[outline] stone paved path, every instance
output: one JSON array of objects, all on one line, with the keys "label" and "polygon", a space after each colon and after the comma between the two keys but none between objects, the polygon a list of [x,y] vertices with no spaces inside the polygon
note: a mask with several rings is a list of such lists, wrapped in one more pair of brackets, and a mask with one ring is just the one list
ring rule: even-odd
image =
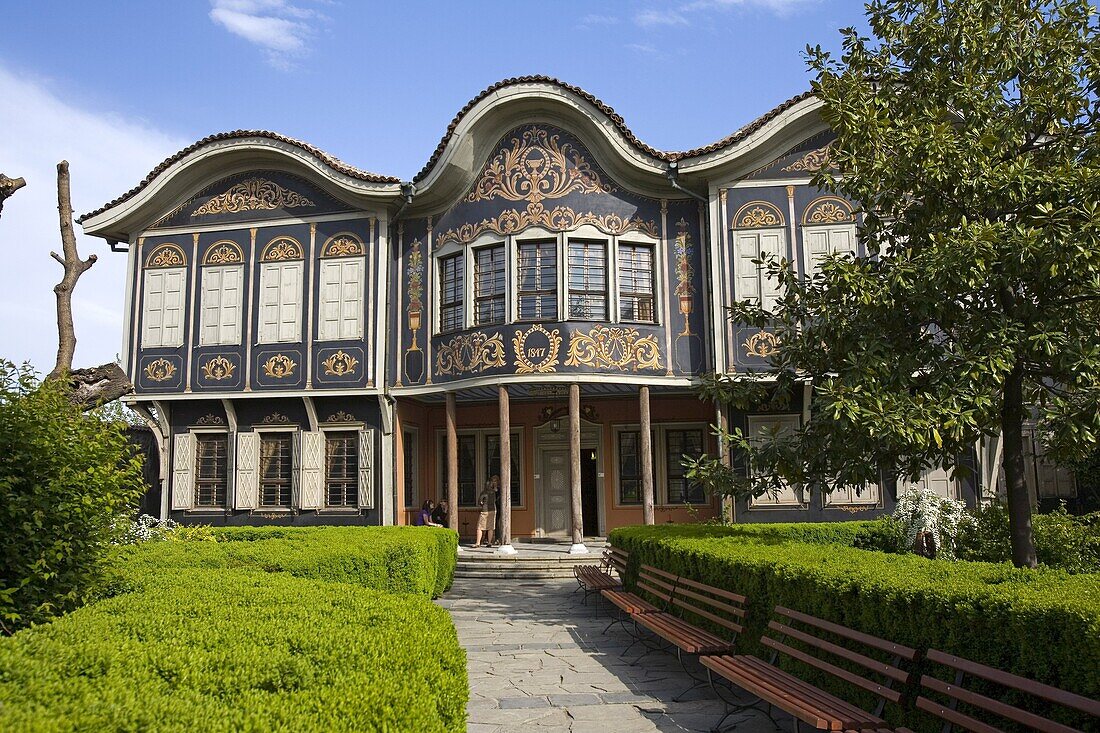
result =
[{"label": "stone paved path", "polygon": [[[691,683],[672,654],[653,652],[638,666],[629,666],[641,649],[637,645],[625,658],[619,656],[631,639],[619,625],[602,634],[609,620],[606,605],[602,602],[599,619],[594,616],[591,604],[583,605],[574,580],[532,582],[456,578],[455,585],[438,604],[449,610],[467,654],[470,689],[467,730],[471,733],[566,731],[573,733],[633,733],[643,731],[709,731],[721,715],[724,707],[707,687],[692,692],[683,703],[671,700]],[[728,720],[745,733],[771,733],[776,729],[765,715],[753,711]]]}]

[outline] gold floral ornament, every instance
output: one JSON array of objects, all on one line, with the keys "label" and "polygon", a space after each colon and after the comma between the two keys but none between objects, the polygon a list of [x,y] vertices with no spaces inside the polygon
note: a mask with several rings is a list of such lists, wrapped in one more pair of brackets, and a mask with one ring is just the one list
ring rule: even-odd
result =
[{"label": "gold floral ornament", "polygon": [[322,361],[324,372],[326,375],[339,377],[354,373],[355,369],[359,362],[355,357],[341,350],[339,350]]},{"label": "gold floral ornament", "polygon": [[491,232],[501,236],[518,233],[531,226],[539,226],[555,232],[574,229],[582,225],[589,224],[610,235],[621,235],[631,231],[636,231],[655,239],[660,236],[656,222],[638,217],[628,218],[613,213],[600,215],[591,212],[579,213],[566,206],[560,206],[548,210],[540,203],[530,203],[524,212],[508,208],[494,218],[475,223],[467,223],[444,232],[435,240],[437,248],[451,241],[467,244],[486,232]]},{"label": "gold floral ornament", "polygon": [[362,242],[359,238],[349,234],[339,234],[328,239],[325,243],[322,249],[322,257],[339,257],[358,256],[364,254],[364,247]]},{"label": "gold floral ornament", "polygon": [[421,241],[417,239],[412,242],[408,258],[407,269],[408,284],[407,291],[409,302],[407,309],[408,317],[407,326],[412,333],[412,343],[407,351],[419,351],[420,349],[417,343],[417,334],[421,325],[423,285],[423,257],[421,249]]},{"label": "gold floral ornament", "polygon": [[289,356],[282,354],[277,354],[266,360],[262,367],[265,375],[271,378],[278,379],[292,377],[297,365]]},{"label": "gold floral ornament", "polygon": [[162,382],[167,381],[173,377],[178,368],[170,361],[164,358],[160,358],[152,361],[147,364],[144,369],[145,374],[148,380],[154,382]]},{"label": "gold floral ornament", "polygon": [[466,202],[485,201],[500,197],[508,200],[538,203],[545,199],[560,198],[574,191],[585,193],[611,193],[615,188],[602,182],[598,172],[571,144],[560,142],[560,136],[542,128],[533,127],[524,131],[520,137],[511,139],[511,146],[502,148],[484,168],[471,193],[465,198]]},{"label": "gold floral ornament", "polygon": [[783,215],[775,205],[764,201],[753,201],[742,206],[734,216],[734,226],[741,228],[754,228],[780,226],[784,224]]},{"label": "gold floral ornament", "polygon": [[171,243],[165,243],[157,246],[152,249],[146,261],[146,267],[151,268],[166,268],[186,266],[186,256],[182,248],[175,244]]},{"label": "gold floral ornament", "polygon": [[515,373],[520,374],[545,373],[555,372],[558,364],[561,341],[560,330],[547,331],[541,324],[535,324],[525,331],[517,330],[512,340],[515,353]]},{"label": "gold floral ornament", "polygon": [[210,359],[201,367],[205,378],[210,381],[221,381],[231,379],[236,368],[235,364],[227,358],[223,356],[219,356]]},{"label": "gold floral ornament", "polygon": [[279,236],[272,239],[264,248],[261,258],[262,262],[295,260],[303,258],[303,250],[301,244],[291,237],[285,236]]},{"label": "gold floral ornament", "polygon": [[586,333],[576,329],[571,333],[566,366],[586,366],[594,368],[609,368],[624,371],[629,368],[636,372],[640,369],[661,369],[659,346],[655,336],[642,336],[637,328],[615,327],[597,325]]},{"label": "gold floral ornament", "polygon": [[345,411],[341,410],[327,417],[326,422],[329,423],[346,423],[355,422],[356,420],[355,416]]},{"label": "gold floral ornament", "polygon": [[747,338],[743,345],[747,356],[761,358],[767,358],[776,353],[780,344],[780,339],[776,334],[766,331],[758,331]]},{"label": "gold floral ornament", "polygon": [[227,240],[223,240],[215,243],[208,248],[204,256],[203,265],[215,265],[238,264],[244,262],[243,252],[239,245],[234,242]]},{"label": "gold floral ornament", "polygon": [[465,335],[457,335],[448,342],[442,345],[436,355],[436,374],[441,375],[453,375],[471,372],[481,372],[494,367],[505,366],[505,347],[500,333],[488,336],[480,331]]},{"label": "gold floral ornament", "polygon": [[677,223],[678,233],[675,240],[674,247],[676,259],[676,269],[677,283],[675,291],[678,297],[680,313],[684,316],[684,329],[679,335],[691,335],[690,328],[690,316],[694,309],[694,301],[695,289],[692,281],[694,276],[694,269],[691,262],[694,252],[687,221],[682,218]]},{"label": "gold floral ornament", "polygon": [[200,418],[196,421],[196,425],[200,426],[219,425],[224,424],[224,420],[220,416],[210,413]]},{"label": "gold floral ornament", "polygon": [[289,424],[290,420],[288,417],[278,412],[274,412],[269,415],[264,417],[261,422],[264,424]]},{"label": "gold floral ornament", "polygon": [[831,196],[815,199],[807,208],[803,220],[804,224],[812,225],[819,224],[836,224],[853,222],[855,218],[851,205],[843,199]]},{"label": "gold floral ornament", "polygon": [[272,210],[284,208],[299,208],[316,206],[313,201],[270,180],[254,177],[245,180],[235,185],[225,192],[210,199],[194,211],[192,216],[199,216],[260,210]]},{"label": "gold floral ornament", "polygon": [[831,142],[825,146],[805,153],[802,157],[781,169],[782,172],[815,172],[829,165],[829,154],[832,144]]}]

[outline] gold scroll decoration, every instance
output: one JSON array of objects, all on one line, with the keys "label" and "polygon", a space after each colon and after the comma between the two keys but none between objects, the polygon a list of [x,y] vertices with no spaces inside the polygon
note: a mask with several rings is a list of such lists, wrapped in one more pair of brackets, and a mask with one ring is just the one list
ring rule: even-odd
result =
[{"label": "gold scroll decoration", "polygon": [[466,335],[457,335],[440,347],[436,355],[436,375],[454,375],[481,372],[494,367],[505,366],[505,347],[500,334],[487,335],[481,332],[474,332]]},{"label": "gold scroll decoration", "polygon": [[515,354],[515,373],[520,374],[550,373],[556,371],[556,367],[559,363],[559,354],[561,343],[560,330],[547,331],[541,324],[536,324],[525,330],[516,330],[512,340]]},{"label": "gold scroll decoration", "polygon": [[531,226],[538,226],[553,231],[567,231],[586,224],[592,225],[609,235],[621,235],[631,231],[636,231],[655,239],[659,238],[659,231],[656,222],[638,217],[628,218],[613,213],[609,214],[579,213],[566,206],[559,206],[548,210],[540,203],[529,203],[524,211],[506,209],[494,218],[488,218],[476,223],[467,223],[441,233],[436,240],[437,247],[452,241],[467,244],[486,232],[491,232],[501,236],[518,233]]},{"label": "gold scroll decoration", "polygon": [[322,252],[321,256],[325,258],[357,256],[364,254],[364,247],[362,242],[357,236],[347,233],[342,233],[329,238],[322,247]]},{"label": "gold scroll decoration", "polygon": [[298,208],[315,206],[313,201],[272,181],[254,176],[233,186],[225,192],[208,200],[193,212],[192,216],[199,216],[260,210],[272,210],[284,208]]},{"label": "gold scroll decoration", "polygon": [[207,265],[222,265],[243,263],[244,259],[243,252],[240,246],[235,242],[228,240],[217,241],[207,249],[204,255],[202,264]]},{"label": "gold scroll decoration", "polygon": [[615,189],[601,180],[599,173],[571,144],[560,142],[560,136],[540,127],[531,127],[523,132],[520,137],[512,138],[510,147],[504,147],[487,163],[473,189],[464,200],[469,203],[502,198],[512,201],[526,201],[537,204],[545,199],[560,198],[574,191],[584,193],[611,193]]},{"label": "gold scroll decoration", "polygon": [[853,223],[855,219],[851,204],[842,198],[831,196],[824,196],[814,200],[807,207],[803,216],[803,224],[807,225]]},{"label": "gold scroll decoration", "polygon": [[359,362],[355,357],[341,350],[339,350],[322,361],[325,375],[342,377],[349,374],[353,374]]},{"label": "gold scroll decoration", "polygon": [[264,247],[261,257],[262,262],[297,260],[303,258],[303,249],[301,244],[292,237],[282,235],[274,238]]},{"label": "gold scroll decoration", "polygon": [[153,248],[146,261],[146,268],[165,268],[178,267],[186,265],[186,255],[181,247],[172,243],[164,243]]},{"label": "gold scroll decoration", "polygon": [[781,169],[782,172],[815,172],[829,165],[829,153],[832,142],[823,147],[806,152],[803,156]]},{"label": "gold scroll decoration", "polygon": [[202,365],[203,376],[210,381],[220,381],[231,379],[236,367],[234,363],[224,356],[218,356],[212,358]]},{"label": "gold scroll decoration", "polygon": [[284,354],[276,354],[267,359],[262,366],[264,374],[269,377],[277,379],[292,377],[297,365],[290,357]]},{"label": "gold scroll decoration", "polygon": [[655,336],[642,336],[636,328],[597,325],[587,332],[576,330],[571,332],[566,366],[585,366],[595,368],[609,368],[624,371],[630,368],[636,372],[640,369],[661,369],[659,346]]},{"label": "gold scroll decoration", "polygon": [[749,336],[743,344],[747,356],[761,358],[768,358],[777,351],[780,343],[780,339],[776,334],[766,331],[759,331]]},{"label": "gold scroll decoration", "polygon": [[178,369],[171,361],[163,358],[159,358],[152,361],[147,364],[144,369],[145,374],[148,380],[154,382],[162,382],[170,380]]},{"label": "gold scroll decoration", "polygon": [[780,226],[784,225],[784,218],[782,212],[774,205],[765,201],[751,201],[741,207],[733,217],[733,226],[739,228],[754,228]]}]

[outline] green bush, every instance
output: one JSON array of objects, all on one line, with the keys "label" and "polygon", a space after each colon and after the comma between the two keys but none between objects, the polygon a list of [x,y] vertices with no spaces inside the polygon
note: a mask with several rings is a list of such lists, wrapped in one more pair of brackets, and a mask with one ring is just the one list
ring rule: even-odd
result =
[{"label": "green bush", "polygon": [[877,520],[870,522],[853,537],[851,545],[857,549],[872,550],[895,554],[904,554],[912,550],[907,527],[905,523],[890,516],[884,516]]},{"label": "green bush", "polygon": [[115,518],[135,506],[143,490],[141,463],[128,444],[121,424],[102,419],[96,414],[85,414],[72,405],[57,382],[38,383],[29,367],[19,369],[0,359],[0,633],[17,629],[78,607],[94,593],[102,580],[108,546],[121,532]]},{"label": "green bush", "polygon": [[[1070,515],[1063,505],[1053,512],[1033,515],[1033,529],[1037,556],[1040,564],[1074,573],[1100,573],[1100,513],[1078,516]],[[987,562],[1009,562],[1011,555],[1007,510],[1001,505],[992,504],[974,512],[971,521],[964,525],[958,539],[959,558]]]},{"label": "green bush", "polygon": [[206,570],[181,568],[168,572],[133,573],[145,590],[92,604],[48,625],[33,627],[0,642],[0,729],[11,733],[55,731],[248,731],[291,730],[302,733],[337,731],[464,731],[467,693],[465,657],[447,613],[421,596],[390,594],[348,584],[324,582],[254,570]]},{"label": "green bush", "polygon": [[[742,594],[749,598],[749,611],[738,651],[767,657],[759,641],[775,605],[782,605],[920,649],[936,648],[1095,699],[1100,693],[1100,575],[1070,575],[1062,571],[1017,569],[1005,564],[931,560],[913,555],[893,555],[856,549],[844,544],[811,544],[794,540],[780,541],[764,532],[676,526],[618,528],[611,532],[610,541],[631,553],[631,568],[645,563]],[[801,670],[807,679],[864,704],[870,703],[812,670]],[[935,731],[936,725],[909,711],[901,721],[898,711],[891,711],[895,721]],[[798,529],[787,529],[788,537],[798,536]]]}]

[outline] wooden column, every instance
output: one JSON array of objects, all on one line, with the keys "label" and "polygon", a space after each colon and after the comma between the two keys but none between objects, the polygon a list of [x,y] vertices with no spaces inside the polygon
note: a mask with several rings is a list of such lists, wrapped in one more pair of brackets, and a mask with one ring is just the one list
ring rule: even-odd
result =
[{"label": "wooden column", "polygon": [[501,517],[500,546],[496,553],[510,555],[516,552],[511,542],[511,457],[509,393],[506,385],[499,385],[498,390],[499,420],[500,494]]},{"label": "wooden column", "polygon": [[639,391],[640,424],[639,429],[641,459],[643,524],[652,526],[655,522],[654,511],[654,486],[652,440],[650,409],[650,391],[648,386],[640,386]]},{"label": "wooden column", "polygon": [[572,546],[570,550],[570,554],[582,554],[587,553],[587,549],[583,543],[583,525],[581,487],[580,444],[581,433],[580,412],[580,389],[578,384],[571,384],[569,396],[569,414],[571,513]]},{"label": "wooden column", "polygon": [[448,391],[445,396],[446,400],[446,432],[447,464],[446,468],[447,482],[446,494],[449,505],[449,524],[451,529],[459,531],[458,478],[458,448],[456,418],[456,407],[455,392]]}]

